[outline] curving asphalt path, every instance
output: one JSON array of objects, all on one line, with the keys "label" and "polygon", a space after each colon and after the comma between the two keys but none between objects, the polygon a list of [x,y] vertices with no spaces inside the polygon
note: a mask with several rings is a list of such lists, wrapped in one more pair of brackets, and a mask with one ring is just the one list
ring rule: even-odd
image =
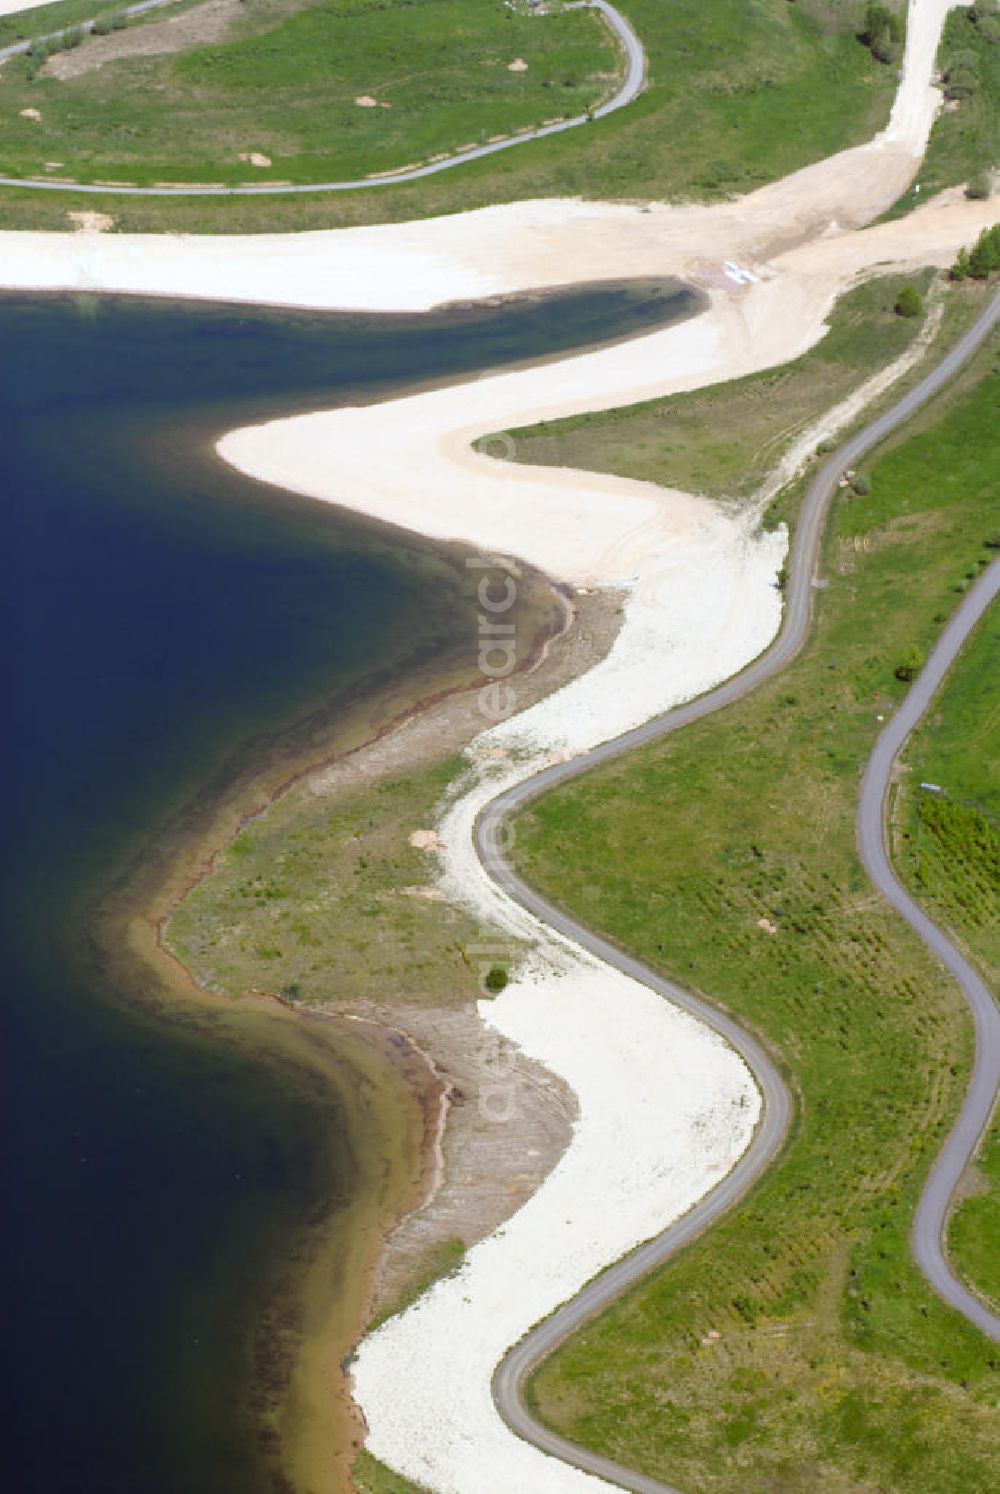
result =
[{"label": "curving asphalt path", "polygon": [[[0,186],[105,196],[173,197],[218,197],[317,194],[374,189],[415,181],[526,143],[570,130],[611,114],[634,101],[642,89],[647,61],[642,44],[630,24],[608,0],[574,0],[566,9],[597,9],[623,48],[626,66],[623,81],[616,95],[590,113],[548,125],[497,142],[475,147],[442,160],[396,173],[345,181],[296,185],[256,183],[237,186],[105,186],[32,179],[0,177]],[[123,12],[132,16],[168,3],[172,0],[142,0]],[[28,51],[29,41],[0,50],[0,60]],[[82,30],[93,30],[93,21],[84,23]]]},{"label": "curving asphalt path", "polygon": [[996,559],[976,583],[948,623],[922,671],[897,713],[882,733],[869,760],[863,782],[858,823],[858,841],[862,860],[874,884],[958,981],[973,1013],[976,1052],[972,1078],[961,1112],[933,1168],[916,1211],[911,1243],[918,1265],[936,1292],[990,1338],[1000,1343],[1000,1318],[954,1276],[944,1253],[944,1234],[952,1195],[990,1119],[1000,1082],[1000,1010],[981,976],[901,885],[891,868],[887,842],[887,809],[894,765],[906,741],[926,713],[967,638],[1000,591],[1000,560]]},{"label": "curving asphalt path", "polygon": [[[492,1383],[493,1401],[509,1429],[547,1454],[637,1494],[679,1494],[674,1489],[572,1443],[535,1420],[523,1402],[526,1379],[566,1338],[697,1236],[740,1200],[781,1148],[791,1114],[791,1099],[777,1068],[760,1042],[724,1013],[677,986],[589,930],[524,882],[504,859],[504,821],[542,793],[632,749],[664,737],[739,700],[786,667],[800,651],[810,628],[815,573],[828,509],[842,474],[948,384],[1000,322],[1000,292],[940,363],[893,406],[841,446],[814,478],[806,494],[790,550],[786,602],[781,630],[769,649],[739,674],[704,695],[667,712],[573,760],[552,765],[528,781],[505,791],[483,809],[474,829],[475,849],[487,874],[523,908],[610,965],[667,997],[723,1035],[748,1063],[763,1094],[763,1115],[750,1145],[734,1169],[687,1214],[593,1280],[578,1295],[529,1332],[498,1364]],[[959,982],[976,1018],[977,1057],[973,1080],[961,1116],[933,1170],[917,1210],[913,1241],[917,1261],[935,1290],[971,1323],[1000,1338],[998,1320],[951,1274],[942,1252],[942,1230],[950,1196],[988,1121],[1000,1063],[1000,1028],[991,997],[976,972],[906,894],[891,871],[884,843],[884,796],[888,773],[904,739],[920,716],[996,585],[1000,562],[995,563],[960,607],[906,702],[878,743],[867,771],[861,813],[862,855],[874,883],[943,960]]]}]

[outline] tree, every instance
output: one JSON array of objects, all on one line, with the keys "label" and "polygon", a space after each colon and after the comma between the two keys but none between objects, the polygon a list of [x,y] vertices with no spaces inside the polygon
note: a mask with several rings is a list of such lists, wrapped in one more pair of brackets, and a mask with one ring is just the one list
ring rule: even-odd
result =
[{"label": "tree", "polygon": [[971,250],[961,248],[949,273],[952,280],[961,281],[968,277],[985,281],[1000,270],[1000,222],[981,232]]},{"label": "tree", "polygon": [[925,663],[925,658],[922,652],[914,646],[907,650],[900,662],[895,668],[894,673],[896,678],[903,682],[910,682],[919,674]]},{"label": "tree", "polygon": [[500,964],[494,964],[490,969],[484,980],[484,984],[487,990],[493,994],[498,994],[508,985],[509,977],[507,968]]},{"label": "tree", "polygon": [[894,306],[895,312],[902,317],[911,318],[921,316],[923,309],[923,305],[920,295],[912,285],[906,285],[900,291]]},{"label": "tree", "polygon": [[989,200],[992,194],[992,186],[989,172],[983,172],[972,178],[967,185],[965,194],[968,199],[977,200]]}]

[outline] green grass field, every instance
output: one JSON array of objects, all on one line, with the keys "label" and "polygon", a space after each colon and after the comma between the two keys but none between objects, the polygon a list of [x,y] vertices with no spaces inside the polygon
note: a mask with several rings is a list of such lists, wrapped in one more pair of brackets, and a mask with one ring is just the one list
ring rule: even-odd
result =
[{"label": "green grass field", "polygon": [[[591,15],[516,18],[496,0],[386,0],[387,10],[360,9],[356,0],[251,0],[232,40],[175,57],[134,59],[65,83],[43,77],[27,82],[27,64],[15,60],[5,68],[0,164],[7,173],[44,172],[45,160],[65,162],[57,174],[85,179],[226,181],[251,174],[235,158],[250,149],[269,155],[274,165],[253,178],[313,180],[397,167],[530,122],[574,112],[609,87],[610,42]],[[895,85],[894,69],[878,64],[856,38],[864,6],[851,0],[623,0],[622,7],[644,39],[650,63],[648,87],[635,105],[604,121],[408,186],[322,198],[227,201],[89,199],[82,205],[112,211],[120,228],[201,231],[301,228],[406,218],[533,196],[572,195],[617,199],[712,198],[745,191],[871,136],[886,121]],[[82,203],[6,189],[0,197],[0,226],[66,226],[66,212]],[[393,104],[390,110],[358,108],[352,101],[362,94]],[[505,65],[520,55],[530,63],[527,73],[509,73]],[[21,107],[39,108],[43,123],[20,120]],[[331,57],[329,37],[348,37]]]},{"label": "green grass field", "polygon": [[628,949],[739,1015],[776,1053],[797,1099],[797,1117],[785,1152],[740,1208],[558,1353],[534,1379],[531,1394],[538,1413],[569,1436],[679,1486],[737,1494],[883,1490],[912,1494],[979,1494],[1000,1482],[1000,1355],[930,1293],[908,1255],[909,1222],[926,1170],[961,1099],[970,1053],[970,1026],[960,994],[865,881],[854,842],[859,774],[885,714],[904,691],[893,670],[911,645],[927,650],[971,571],[986,561],[996,515],[1000,379],[995,341],[957,388],[873,463],[871,494],[840,501],[831,523],[814,635],[796,664],[737,706],[547,796],[518,821],[518,865],[531,881]]},{"label": "green grass field", "polygon": [[[513,14],[497,0],[252,0],[234,7],[226,39],[166,56],[129,57],[66,80],[50,76],[52,65],[33,78],[31,60],[16,59],[5,68],[5,104],[16,106],[0,132],[0,157],[8,174],[44,176],[46,161],[61,160],[60,173],[82,180],[235,182],[263,176],[238,158],[251,150],[271,158],[270,177],[301,182],[362,178],[426,160],[555,118],[578,116],[612,91],[618,67],[617,49],[605,27],[590,13],[571,12],[538,19]],[[21,119],[23,106],[41,111],[42,121]],[[86,59],[89,42],[72,54],[74,64]],[[148,20],[145,35],[154,24],[174,28],[176,20]],[[527,71],[508,70],[519,58]]]},{"label": "green grass field", "polygon": [[795,436],[871,376],[903,353],[920,330],[922,319],[897,316],[893,308],[901,288],[911,282],[924,292],[933,278],[927,271],[916,277],[889,276],[873,280],[842,297],[832,311],[829,333],[804,356],[783,366],[731,382],[615,410],[566,418],[508,432],[516,447],[516,460],[532,464],[576,467],[658,482],[717,497],[743,497],[755,492]]},{"label": "green grass field", "polygon": [[300,790],[284,796],[219,855],[212,874],[191,891],[170,921],[167,944],[203,987],[235,997],[253,988],[279,993],[304,1005],[376,1000],[430,1005],[467,1004],[479,996],[477,959],[465,951],[477,941],[478,925],[471,917],[423,895],[432,887],[429,857],[408,843],[410,833],[433,824],[437,802],[460,769],[457,761],[449,760],[406,778],[391,778],[349,796],[328,800]]},{"label": "green grass field", "polygon": [[[994,608],[978,629],[933,710],[913,740],[907,755],[909,770],[894,810],[901,832],[897,843],[900,866],[932,915],[953,927],[979,960],[989,980],[1000,978],[1000,705],[997,699],[997,682],[1000,677],[1000,618]],[[943,794],[920,791],[922,781],[942,786]],[[957,586],[972,579],[963,575]]]},{"label": "green grass field", "polygon": [[[994,989],[1000,979],[1000,707],[996,687],[1000,674],[1000,616],[995,606],[980,626],[906,755],[908,770],[893,811],[898,826],[897,861],[910,886],[935,919],[951,930],[981,967]],[[960,1272],[996,1305],[1000,1305],[1000,1129],[995,1121],[970,1182],[969,1196],[956,1211],[949,1230],[949,1249]],[[941,785],[943,796],[920,791],[922,781]]]}]

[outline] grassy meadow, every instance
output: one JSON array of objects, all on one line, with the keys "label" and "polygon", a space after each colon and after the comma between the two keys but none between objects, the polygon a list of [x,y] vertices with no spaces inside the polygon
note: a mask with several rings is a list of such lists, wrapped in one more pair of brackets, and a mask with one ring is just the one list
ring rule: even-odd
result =
[{"label": "grassy meadow", "polygon": [[[895,804],[898,864],[932,916],[953,928],[992,982],[1000,978],[1000,709],[996,686],[1000,676],[1000,618],[995,607],[980,624],[929,716],[914,737],[906,755],[908,770]],[[941,786],[942,794],[920,791],[922,781]],[[956,587],[973,579],[965,574]]]},{"label": "grassy meadow", "polygon": [[167,944],[203,988],[232,996],[261,988],[303,1005],[371,1001],[434,1005],[467,1004],[478,998],[478,958],[466,952],[477,940],[478,924],[464,913],[425,895],[432,890],[429,856],[408,843],[411,832],[432,826],[440,797],[459,772],[459,760],[450,759],[403,778],[390,778],[331,800],[300,789],[279,799],[262,818],[245,828],[217,858],[212,874],[197,884],[171,917]]},{"label": "grassy meadow", "polygon": [[[607,34],[590,14],[518,18],[496,0],[326,0],[325,0],[249,0],[226,41],[176,55],[114,63],[71,81],[27,77],[30,65],[17,59],[5,68],[0,164],[6,174],[45,172],[45,161],[62,161],[58,174],[85,180],[318,180],[391,169],[544,119],[578,112],[608,88],[616,54]],[[718,198],[750,189],[871,136],[886,122],[896,82],[894,69],[876,61],[858,39],[864,6],[851,0],[622,0],[622,8],[642,37],[650,61],[647,87],[637,103],[606,120],[409,186],[314,199],[145,201],[60,198],[6,188],[0,196],[0,226],[66,226],[68,209],[103,207],[123,230],[239,231],[304,228],[401,219],[535,196],[572,195],[617,199]],[[237,156],[253,149],[273,160],[266,172],[241,167]],[[387,110],[355,106],[362,95],[393,105]],[[38,108],[43,122],[21,120],[21,107]],[[506,70],[517,56],[529,62],[523,74]]]},{"label": "grassy meadow", "polygon": [[530,1390],[536,1412],[567,1435],[664,1480],[721,1494],[882,1489],[918,1494],[974,1494],[1000,1481],[1000,1355],[930,1292],[908,1254],[909,1223],[924,1175],[961,1099],[970,1056],[971,1027],[958,990],[866,882],[854,845],[859,775],[883,718],[905,691],[893,670],[912,646],[926,651],[968,580],[994,553],[986,544],[996,527],[999,376],[996,339],[961,381],[872,464],[870,494],[841,499],[830,523],[813,637],[795,664],[744,702],[544,797],[518,820],[520,872],[582,918],[649,962],[725,1006],[764,1038],[781,1063],[798,1105],[786,1150],[740,1208],[556,1354],[535,1377]]},{"label": "grassy meadow", "polygon": [[[618,68],[617,48],[605,27],[590,13],[570,12],[540,19],[514,14],[496,0],[253,0],[235,4],[223,39],[170,54],[121,58],[67,79],[54,76],[52,61],[37,74],[32,59],[15,59],[5,67],[5,104],[17,106],[0,131],[0,157],[8,174],[46,176],[46,161],[61,161],[60,173],[83,181],[106,180],[231,183],[264,177],[264,172],[240,161],[240,153],[257,152],[272,161],[266,176],[299,182],[362,178],[426,160],[554,119],[582,114],[612,91]],[[198,21],[197,7],[182,20],[148,18],[144,35]],[[86,42],[71,55],[75,67],[101,44]],[[42,120],[20,118],[23,107],[36,108]]]}]

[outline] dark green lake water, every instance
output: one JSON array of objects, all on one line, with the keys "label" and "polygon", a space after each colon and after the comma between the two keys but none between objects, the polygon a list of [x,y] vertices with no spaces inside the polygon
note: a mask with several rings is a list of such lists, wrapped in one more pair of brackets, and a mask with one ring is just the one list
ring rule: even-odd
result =
[{"label": "dark green lake water", "polygon": [[300,724],[350,683],[434,657],[468,632],[469,609],[454,568],[336,513],[250,483],[214,460],[210,439],[230,426],[319,404],[378,397],[412,384],[611,339],[673,320],[694,308],[690,294],[640,284],[597,288],[430,317],[296,316],[90,297],[0,301],[0,471],[4,532],[2,627],[8,726],[3,737],[3,1241],[4,1336],[2,1409],[4,1482],[21,1494],[246,1494],[272,1487],[252,1436],[250,1338],[261,1284],[294,1227],[350,1182],[351,1157],[331,1129],[331,1111],[267,1063],[143,1011],[142,991],[115,992],[87,934],[98,895],[184,804],[269,736]]}]

